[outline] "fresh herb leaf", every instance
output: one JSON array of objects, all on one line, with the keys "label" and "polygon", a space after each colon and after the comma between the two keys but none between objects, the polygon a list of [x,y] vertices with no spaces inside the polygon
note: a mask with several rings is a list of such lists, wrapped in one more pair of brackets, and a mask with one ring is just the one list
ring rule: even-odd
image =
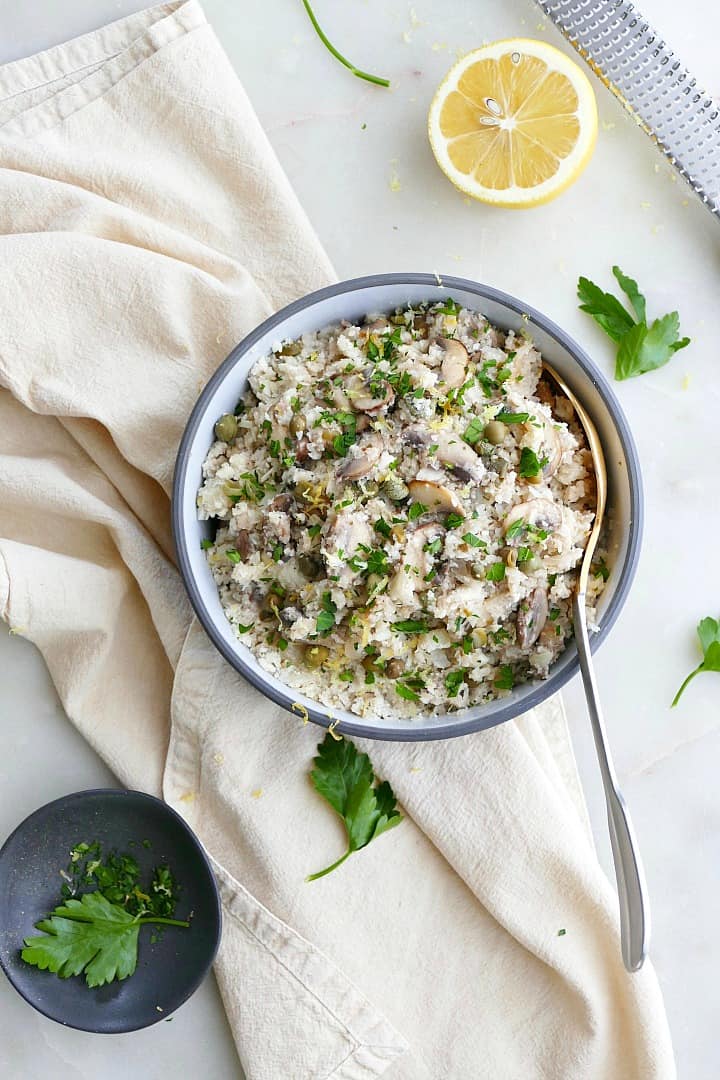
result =
[{"label": "fresh herb leaf", "polygon": [[474,643],[472,637],[468,636],[463,638],[462,643],[463,653],[467,655],[474,650]]},{"label": "fresh herb leaf", "polygon": [[465,519],[464,516],[454,512],[451,512],[446,515],[445,524],[447,529],[454,529],[463,523]]},{"label": "fresh herb leaf", "polygon": [[384,832],[400,823],[402,816],[397,808],[394,794],[387,781],[376,784],[371,763],[367,754],[359,754],[353,743],[345,739],[338,741],[328,733],[318,748],[318,755],[314,760],[315,769],[311,773],[311,779],[315,788],[342,818],[347,832],[348,844],[347,850],[341,858],[320,872],[310,875],[306,880],[315,880],[334,870],[354,852],[361,849]]},{"label": "fresh herb leaf", "polygon": [[478,548],[487,548],[487,543],[472,533],[469,532],[462,535],[462,540],[470,546]]},{"label": "fresh herb leaf", "polygon": [[309,526],[307,530],[309,536],[313,538],[320,534],[321,529],[321,525],[315,524],[316,525]]},{"label": "fresh herb leaf", "polygon": [[321,604],[322,609],[318,614],[316,622],[316,628],[317,632],[325,636],[329,633],[335,624],[335,617],[337,610],[336,604],[332,601],[330,592],[325,592],[322,597]]},{"label": "fresh herb leaf", "polygon": [[133,916],[122,907],[109,901],[100,891],[84,894],[80,899],[69,899],[54,909],[49,916],[35,924],[43,935],[26,938],[21,954],[23,961],[42,970],[49,970],[64,979],[84,972],[88,987],[95,987],[131,976],[136,969],[139,928],[148,923],[189,927],[189,922],[155,916],[145,917]]},{"label": "fresh herb leaf", "polygon": [[392,533],[391,526],[381,517],[373,525],[374,530],[384,537],[389,538]]},{"label": "fresh herb leaf", "polygon": [[519,475],[524,478],[532,478],[538,475],[546,464],[548,464],[548,458],[546,457],[539,459],[533,450],[528,447],[522,447],[519,471]]},{"label": "fresh herb leaf", "polygon": [[345,682],[352,682],[354,678],[354,674],[351,669],[347,669],[339,674],[338,677],[339,680]]},{"label": "fresh herb leaf", "polygon": [[[606,564],[604,559],[601,559],[600,562],[592,567],[592,573],[595,578],[600,578],[606,582],[610,575],[610,571]],[[554,582],[549,583],[554,585]]]},{"label": "fresh herb leaf", "polygon": [[578,282],[578,296],[581,301],[580,309],[590,314],[618,346],[615,370],[615,379],[620,381],[654,370],[668,363],[674,353],[690,344],[690,338],[679,338],[679,314],[674,311],[658,318],[648,325],[646,314],[646,301],[636,282],[614,265],[613,274],[630,301],[637,319],[630,314],[615,296],[602,290],[586,278],[581,277]]},{"label": "fresh herb leaf", "polygon": [[423,633],[428,631],[427,620],[417,620],[409,619],[396,622],[390,624],[393,631],[409,634]]},{"label": "fresh herb leaf", "polygon": [[531,548],[527,546],[519,546],[517,549],[517,562],[520,563],[528,561],[533,557],[533,553]]},{"label": "fresh herb leaf", "polygon": [[272,557],[273,561],[277,563],[282,559],[284,548],[282,544],[278,542],[279,543],[275,544],[272,550]]},{"label": "fresh herb leaf", "polygon": [[420,701],[419,695],[414,690],[404,683],[400,682],[396,682],[395,687],[397,694],[404,699],[416,702]]},{"label": "fresh herb leaf", "polygon": [[201,539],[201,550],[207,550],[212,548],[213,544],[212,540],[208,538]]},{"label": "fresh herb leaf", "polygon": [[716,620],[711,617],[706,617],[697,625],[697,632],[703,653],[703,660],[685,679],[672,702],[672,708],[677,705],[685,689],[695,676],[701,672],[706,671],[720,672],[720,621]]},{"label": "fresh herb leaf", "polygon": [[413,502],[408,511],[408,521],[414,521],[428,511],[428,507],[419,502]]},{"label": "fresh herb leaf", "polygon": [[488,567],[485,572],[485,576],[486,580],[498,582],[505,578],[506,567],[503,562],[496,562]]},{"label": "fresh herb leaf", "polygon": [[387,79],[370,74],[359,69],[343,56],[339,52],[330,42],[322,30],[317,20],[308,0],[302,0],[304,6],[312,24],[320,39],[331,54],[357,77],[371,83],[385,87],[389,87],[391,83]]},{"label": "fresh herb leaf", "polygon": [[484,423],[480,418],[474,417],[468,425],[464,433],[463,440],[473,446],[482,436],[484,429]]},{"label": "fresh herb leaf", "polygon": [[237,550],[233,548],[228,548],[225,553],[228,559],[231,563],[236,564],[241,562],[241,556]]},{"label": "fresh herb leaf", "polygon": [[519,424],[527,422],[530,418],[530,414],[526,412],[515,413],[503,411],[502,410],[495,415],[494,419],[507,425]]},{"label": "fresh herb leaf", "polygon": [[510,665],[502,665],[499,670],[499,672],[494,681],[494,686],[498,689],[511,690],[514,685],[513,671]]},{"label": "fresh herb leaf", "polygon": [[447,693],[450,698],[456,697],[461,687],[465,680],[466,669],[457,669],[447,673],[444,680]]},{"label": "fresh herb leaf", "polygon": [[449,296],[442,307],[438,308],[438,311],[446,315],[457,315],[461,310],[461,305]]},{"label": "fresh herb leaf", "polygon": [[240,623],[236,623],[235,626],[238,633],[243,634],[248,632],[253,629],[255,624],[244,625]]},{"label": "fresh herb leaf", "polygon": [[505,534],[507,539],[511,539],[519,535],[521,532],[527,528],[527,522],[522,518],[518,518],[510,525]]},{"label": "fresh herb leaf", "polygon": [[438,554],[441,550],[443,546],[443,541],[442,537],[439,537],[434,540],[429,542],[424,545],[423,550],[432,555]]}]

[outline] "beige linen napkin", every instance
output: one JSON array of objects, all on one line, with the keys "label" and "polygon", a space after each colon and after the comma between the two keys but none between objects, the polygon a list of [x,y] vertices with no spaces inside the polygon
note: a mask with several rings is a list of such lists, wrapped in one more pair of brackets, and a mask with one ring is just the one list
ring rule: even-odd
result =
[{"label": "beige linen napkin", "polygon": [[243,1065],[250,1080],[359,1080],[384,1075],[392,1080],[533,1080],[647,1080],[675,1075],[661,997],[651,967],[631,978],[621,967],[614,897],[592,851],[561,705],[556,701],[515,723],[465,739],[424,745],[366,744],[378,771],[390,780],[403,805],[406,822],[323,880],[307,885],[303,878],[342,850],[342,829],[308,784],[308,765],[321,733],[265,701],[220,659],[192,617],[173,561],[168,496],[178,439],[199,389],[232,346],[275,308],[331,279],[332,271],[275,160],[240,87],[198,4],[191,0],[143,12],[57,49],[0,69],[0,568],[0,611],[12,628],[38,644],[68,715],[125,784],[164,795],[195,828],[215,861],[226,916],[217,974]]}]

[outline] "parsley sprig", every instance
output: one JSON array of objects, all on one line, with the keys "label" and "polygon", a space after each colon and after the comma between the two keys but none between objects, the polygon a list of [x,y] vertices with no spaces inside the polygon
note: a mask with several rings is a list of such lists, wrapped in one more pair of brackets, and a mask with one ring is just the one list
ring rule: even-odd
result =
[{"label": "parsley sprig", "polygon": [[621,288],[629,300],[634,312],[634,317],[615,295],[603,290],[587,278],[581,276],[578,281],[578,296],[581,310],[590,314],[612,340],[618,345],[614,378],[622,380],[645,373],[665,365],[677,351],[691,344],[688,337],[679,338],[679,316],[677,310],[657,318],[648,326],[646,314],[646,300],[633,279],[625,275],[618,266],[612,266],[613,273]]},{"label": "parsley sprig", "polygon": [[701,672],[706,671],[720,672],[720,621],[710,617],[706,617],[697,625],[697,632],[703,654],[703,660],[685,679],[672,702],[672,707],[676,706],[689,683]]},{"label": "parsley sprig", "polygon": [[318,755],[314,760],[315,769],[311,773],[311,779],[314,787],[341,817],[346,828],[348,844],[346,852],[328,867],[307,877],[307,881],[317,880],[337,868],[353,853],[361,849],[384,832],[399,824],[402,817],[396,805],[396,798],[388,782],[376,783],[371,763],[367,754],[358,752],[354,744],[346,739],[338,740],[328,733],[322,743],[318,745]]}]

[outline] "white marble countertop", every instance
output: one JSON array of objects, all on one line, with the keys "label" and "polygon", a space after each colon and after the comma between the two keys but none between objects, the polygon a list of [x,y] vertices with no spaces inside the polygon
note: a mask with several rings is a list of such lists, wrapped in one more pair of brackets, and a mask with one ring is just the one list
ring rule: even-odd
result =
[{"label": "white marble countertop", "polygon": [[[529,212],[502,211],[465,202],[435,167],[425,136],[425,116],[432,92],[457,54],[489,40],[521,34],[561,42],[531,0],[447,0],[441,5],[422,0],[348,0],[342,5],[316,0],[317,12],[328,34],[357,64],[392,78],[391,92],[360,82],[333,61],[314,37],[299,0],[248,7],[231,0],[206,0],[205,7],[309,216],[342,277],[392,270],[435,271],[478,279],[508,290],[548,314],[586,346],[606,374],[611,372],[611,350],[593,323],[577,310],[574,294],[578,273],[611,287],[610,266],[617,262],[646,288],[651,313],[679,308],[682,328],[694,341],[663,370],[615,387],[637,439],[647,489],[646,542],[635,586],[615,629],[597,657],[597,672],[621,782],[632,810],[648,876],[654,923],[652,954],[665,994],[681,1078],[712,1080],[720,1074],[716,977],[720,952],[715,926],[720,888],[720,810],[717,776],[720,753],[720,676],[698,677],[677,711],[667,707],[681,680],[698,659],[693,627],[702,616],[720,613],[717,488],[720,435],[714,412],[720,402],[717,347],[710,338],[720,282],[720,228],[597,81],[601,126],[596,154],[582,179],[556,202]],[[0,979],[0,1071],[15,1080],[66,1075],[124,1077],[136,1068],[148,1080],[181,1074],[219,1080],[240,1074],[214,982],[210,980],[173,1020],[132,1036],[96,1037],[64,1029],[37,1015]],[[32,808],[64,792],[114,781],[65,719],[40,658],[29,643],[0,632],[0,839]],[[0,0],[0,62],[26,55],[147,5],[140,0],[37,0],[31,6]],[[641,8],[716,97],[720,96],[716,43],[720,29],[720,10],[714,0],[642,0]],[[564,694],[601,859],[611,873],[601,797],[579,679]]]}]

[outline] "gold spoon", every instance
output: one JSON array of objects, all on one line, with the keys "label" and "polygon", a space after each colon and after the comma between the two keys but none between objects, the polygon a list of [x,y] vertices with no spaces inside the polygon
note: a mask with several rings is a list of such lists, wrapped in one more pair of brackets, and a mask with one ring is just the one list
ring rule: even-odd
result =
[{"label": "gold spoon", "polygon": [[628,809],[620,791],[608,744],[592,662],[586,615],[586,594],[590,568],[601,530],[607,499],[607,470],[601,442],[593,422],[577,398],[554,368],[543,360],[543,367],[572,405],[585,434],[591,455],[596,484],[596,509],[594,521],[585,549],[573,604],[574,631],[580,666],[605,795],[608,821],[619,899],[622,955],[626,970],[633,972],[641,969],[647,953],[650,930],[650,915],[644,874]]}]

